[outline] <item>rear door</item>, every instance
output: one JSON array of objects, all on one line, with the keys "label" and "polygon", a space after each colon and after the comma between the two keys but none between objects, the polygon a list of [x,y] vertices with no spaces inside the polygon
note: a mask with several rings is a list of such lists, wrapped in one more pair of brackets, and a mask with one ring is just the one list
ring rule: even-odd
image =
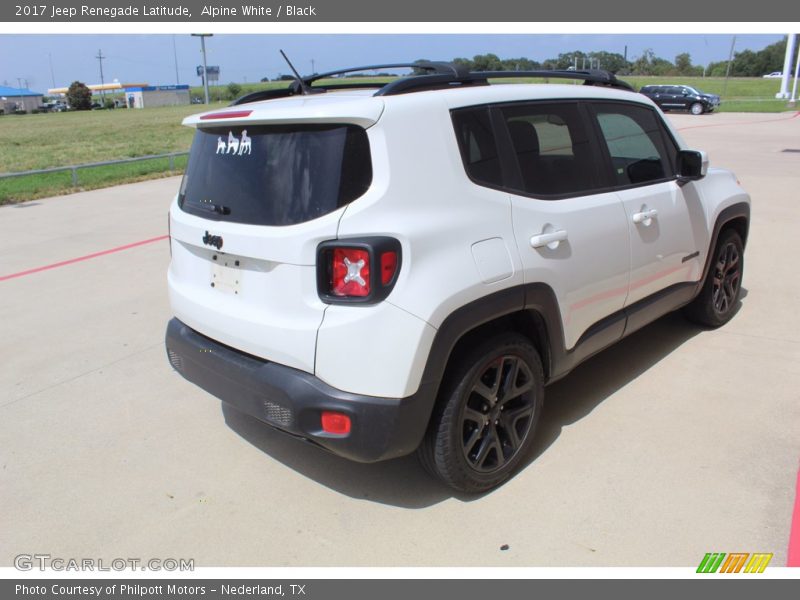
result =
[{"label": "rear door", "polygon": [[676,86],[669,86],[664,89],[666,90],[665,95],[664,106],[665,106],[671,109],[687,109],[687,99],[685,94],[683,88]]},{"label": "rear door", "polygon": [[316,295],[316,245],[325,240],[334,239],[343,207],[369,190],[372,176],[369,145],[366,131],[361,126],[348,124],[287,124],[277,125],[236,122],[197,129],[185,175],[170,214],[172,260],[169,271],[170,300],[176,317],[201,333],[242,351],[313,373],[316,332],[322,320],[325,306]]},{"label": "rear door", "polygon": [[570,350],[591,326],[623,307],[628,287],[629,269],[629,242],[625,211],[616,193],[600,191],[597,144],[591,142],[583,110],[577,101],[556,103],[538,102],[505,106],[496,109],[512,148],[512,161],[520,176],[511,194],[514,233],[522,261],[525,283],[541,282],[548,284],[557,296],[563,324],[566,348]]}]

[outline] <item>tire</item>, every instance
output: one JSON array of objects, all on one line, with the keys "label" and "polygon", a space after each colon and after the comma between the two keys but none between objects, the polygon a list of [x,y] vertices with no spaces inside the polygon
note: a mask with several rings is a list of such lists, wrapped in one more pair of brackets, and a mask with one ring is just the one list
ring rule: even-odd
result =
[{"label": "tire", "polygon": [[691,103],[690,110],[691,114],[696,115],[700,115],[704,113],[704,108],[702,104],[703,103],[696,102],[692,104]]},{"label": "tire", "polygon": [[699,295],[686,307],[685,314],[691,320],[702,325],[714,328],[722,326],[730,320],[736,311],[740,294],[743,271],[743,243],[738,233],[730,228],[721,233],[715,248],[708,274]]},{"label": "tire", "polygon": [[476,493],[488,491],[508,479],[530,450],[543,404],[544,387],[542,363],[537,351],[526,337],[515,333],[506,333],[485,340],[458,357],[443,385],[438,403],[425,437],[417,453],[424,467],[450,487],[461,492]]}]

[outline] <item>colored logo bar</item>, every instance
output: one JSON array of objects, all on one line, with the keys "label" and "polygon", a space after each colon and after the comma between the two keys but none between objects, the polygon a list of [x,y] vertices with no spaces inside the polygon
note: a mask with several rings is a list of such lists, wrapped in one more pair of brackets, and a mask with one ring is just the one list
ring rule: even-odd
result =
[{"label": "colored logo bar", "polygon": [[748,573],[763,573],[773,557],[773,553],[706,553],[696,571],[698,573],[737,573],[741,572]]}]

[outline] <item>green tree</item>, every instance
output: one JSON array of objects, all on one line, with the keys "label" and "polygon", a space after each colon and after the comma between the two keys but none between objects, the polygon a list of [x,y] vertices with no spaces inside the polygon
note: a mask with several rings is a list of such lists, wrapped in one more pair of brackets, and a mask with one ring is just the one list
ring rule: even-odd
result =
[{"label": "green tree", "polygon": [[575,66],[577,58],[577,69],[583,69],[585,63],[588,63],[589,55],[579,50],[567,53],[560,53],[557,58],[546,61],[555,65],[554,69],[564,70]]},{"label": "green tree", "polygon": [[489,53],[491,54],[479,55],[473,56],[473,69],[477,71],[500,71],[504,70],[502,62],[497,55]]},{"label": "green tree", "polygon": [[524,71],[537,70],[541,68],[541,64],[528,58],[521,57],[502,60],[502,70],[509,71]]},{"label": "green tree", "polygon": [[686,52],[679,54],[675,57],[675,66],[678,73],[682,75],[687,75],[691,73],[692,69],[691,59],[690,54]]},{"label": "green tree", "polygon": [[451,60],[454,64],[463,66],[470,70],[474,70],[474,62],[470,59],[462,57],[458,57]]},{"label": "green tree", "polygon": [[75,80],[69,87],[66,96],[69,106],[75,110],[90,110],[92,102],[92,93],[84,83]]},{"label": "green tree", "polygon": [[[758,51],[746,49],[735,53],[731,64],[730,75],[740,77],[759,77],[770,72],[782,70],[786,49],[787,37]],[[728,60],[710,63],[705,73],[710,76],[726,76]],[[794,66],[797,55],[797,49],[792,60]]]},{"label": "green tree", "polygon": [[237,83],[232,82],[227,85],[227,92],[229,99],[237,99],[240,95],[242,91],[242,86]]},{"label": "green tree", "polygon": [[655,75],[659,76],[672,75],[676,74],[677,70],[675,66],[669,61],[660,57],[657,57],[652,49],[646,49],[641,56],[634,61],[631,65],[631,73],[635,75],[643,75],[648,76]]},{"label": "green tree", "polygon": [[599,63],[599,68],[614,73],[623,73],[628,70],[630,65],[622,54],[603,51],[589,53],[595,64]]}]

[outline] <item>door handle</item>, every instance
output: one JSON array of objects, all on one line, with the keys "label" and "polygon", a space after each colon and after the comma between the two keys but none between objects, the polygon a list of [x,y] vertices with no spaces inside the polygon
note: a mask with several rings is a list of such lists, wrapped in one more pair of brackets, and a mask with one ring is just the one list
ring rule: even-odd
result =
[{"label": "door handle", "polygon": [[546,246],[550,249],[556,249],[560,242],[568,240],[567,230],[559,230],[553,232],[536,235],[530,238],[530,245],[534,248],[540,248]]},{"label": "door handle", "polygon": [[646,226],[650,225],[653,219],[657,217],[658,213],[657,209],[649,209],[633,214],[632,219],[634,223],[638,224],[642,224]]}]

